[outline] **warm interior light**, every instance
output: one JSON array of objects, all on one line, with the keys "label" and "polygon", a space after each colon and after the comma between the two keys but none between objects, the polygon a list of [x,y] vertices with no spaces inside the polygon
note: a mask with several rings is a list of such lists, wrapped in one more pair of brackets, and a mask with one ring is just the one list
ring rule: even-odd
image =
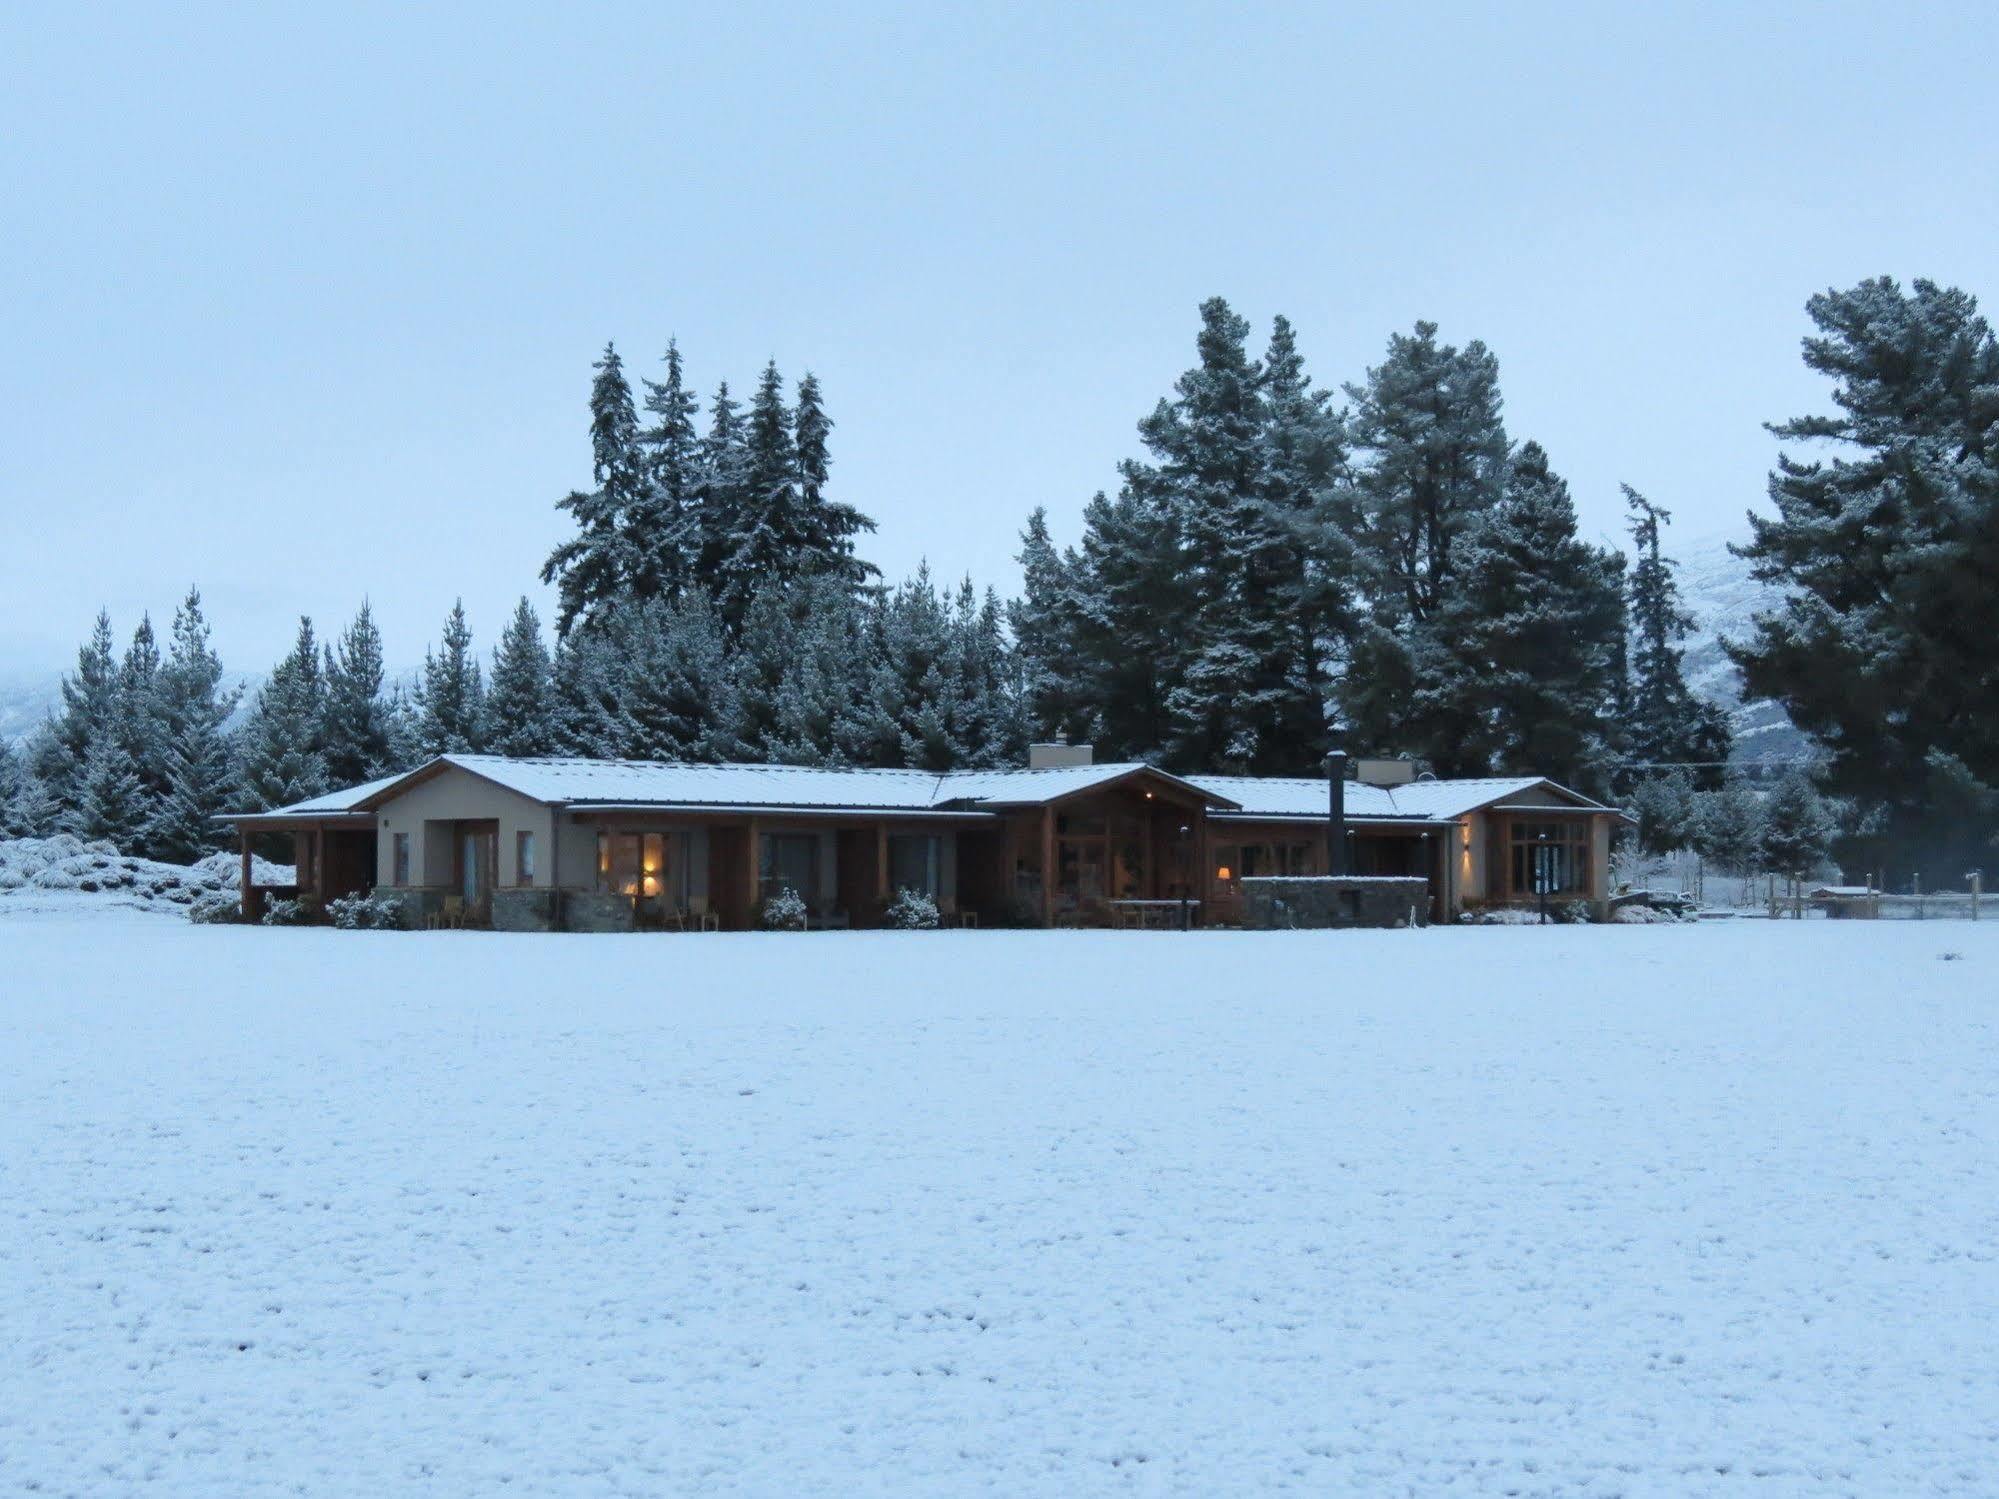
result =
[{"label": "warm interior light", "polygon": [[658,881],[649,872],[644,882],[644,894],[648,897],[656,896],[659,891]]},{"label": "warm interior light", "polygon": [[1227,866],[1220,866],[1217,871],[1217,878],[1222,881],[1228,881],[1231,877],[1231,869]]}]

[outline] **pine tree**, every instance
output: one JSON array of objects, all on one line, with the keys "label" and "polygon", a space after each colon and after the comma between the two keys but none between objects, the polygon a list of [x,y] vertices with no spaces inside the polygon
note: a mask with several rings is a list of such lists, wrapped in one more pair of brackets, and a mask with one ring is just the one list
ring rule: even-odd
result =
[{"label": "pine tree", "polygon": [[77,779],[76,805],[65,820],[66,829],[82,839],[108,841],[122,853],[135,850],[151,816],[147,795],[131,758],[113,735],[105,734],[93,739]]},{"label": "pine tree", "polygon": [[575,632],[558,642],[553,665],[554,690],[553,747],[557,754],[592,759],[616,758],[623,753],[619,711],[621,672],[617,651],[607,632],[616,616],[613,612],[596,630]]},{"label": "pine tree", "polygon": [[4,803],[0,803],[0,836],[20,838],[49,836],[60,829],[62,808],[43,777],[37,770],[37,749],[47,731],[45,727],[31,738],[27,748],[16,756],[15,776]]},{"label": "pine tree", "polygon": [[258,692],[250,714],[238,735],[237,750],[240,782],[253,810],[267,810],[322,795],[329,789],[320,737],[325,717],[325,685],[311,619],[302,616],[293,650],[280,662]]},{"label": "pine tree", "polygon": [[166,746],[166,790],[152,814],[145,834],[153,857],[188,864],[226,845],[223,829],[214,819],[226,808],[236,785],[229,745],[219,723],[205,714],[187,717],[173,728]]},{"label": "pine tree", "polygon": [[461,600],[456,600],[445,624],[440,649],[435,653],[427,649],[416,705],[415,745],[422,759],[448,753],[478,753],[485,745],[484,689],[480,665],[471,650],[472,637]]},{"label": "pine tree", "polygon": [[32,835],[14,825],[15,809],[29,775],[25,760],[10,741],[0,737],[0,838],[16,838]]},{"label": "pine tree", "polygon": [[1699,841],[1700,809],[1698,795],[1691,774],[1682,767],[1661,774],[1655,773],[1637,782],[1629,797],[1630,808],[1638,820],[1640,845],[1647,853],[1660,854],[1673,853],[1694,848]]},{"label": "pine tree", "polygon": [[1956,880],[1966,867],[1991,867],[1999,783],[1999,579],[1999,342],[1970,294],[1920,279],[1907,289],[1886,276],[1812,297],[1807,308],[1816,332],[1803,343],[1806,367],[1832,381],[1835,415],[1798,418],[1770,429],[1784,442],[1831,445],[1827,461],[1784,452],[1768,482],[1775,518],[1751,517],[1753,540],[1741,550],[1759,579],[1784,591],[1782,605],[1758,620],[1753,638],[1730,647],[1750,695],[1772,698],[1829,752],[1825,784],[1862,813],[1849,855],[1874,867],[1924,865],[1934,880]]},{"label": "pine tree", "polygon": [[754,595],[768,587],[785,585],[805,571],[808,560],[805,521],[798,485],[799,471],[791,414],[784,402],[782,380],[774,361],[767,364],[745,417],[741,457],[741,489],[717,585],[716,602],[723,617],[733,627],[740,624]]},{"label": "pine tree", "polygon": [[700,541],[697,580],[712,599],[726,595],[746,600],[754,589],[733,576],[732,570],[745,494],[743,436],[740,409],[725,380],[719,384],[709,404],[709,426],[701,445],[701,479],[698,498]]},{"label": "pine tree", "polygon": [[1767,868],[1794,878],[1807,876],[1828,859],[1838,828],[1837,812],[1817,790],[1809,775],[1793,767],[1780,778],[1763,802],[1762,859]]},{"label": "pine tree", "polygon": [[1694,698],[1684,679],[1682,642],[1692,627],[1692,618],[1681,605],[1673,562],[1662,554],[1661,531],[1671,516],[1629,486],[1623,485],[1637,557],[1629,572],[1630,674],[1624,740],[1627,759],[1645,766],[1681,764],[1706,767],[1695,775],[1696,784],[1715,785],[1720,779],[1718,763],[1727,760],[1731,735],[1719,710]]},{"label": "pine tree", "polygon": [[487,749],[493,753],[512,756],[536,756],[551,753],[556,743],[553,661],[542,636],[539,618],[527,599],[522,597],[495,650],[490,685],[486,698]]},{"label": "pine tree", "polygon": [[1393,335],[1384,363],[1368,370],[1366,383],[1346,387],[1354,406],[1350,432],[1365,460],[1358,479],[1363,536],[1382,569],[1377,607],[1394,618],[1424,621],[1450,593],[1456,544],[1468,526],[1501,501],[1510,450],[1502,421],[1497,360],[1479,341],[1460,349],[1436,342],[1437,324],[1417,322],[1413,336]]},{"label": "pine tree", "polygon": [[1092,730],[1086,664],[1081,655],[1078,634],[1077,572],[1081,566],[1073,550],[1058,553],[1048,533],[1045,507],[1035,507],[1022,534],[1022,548],[1017,557],[1023,576],[1022,595],[1008,606],[1008,620],[1020,661],[1029,731],[1045,741],[1060,735],[1076,742],[1086,742]]},{"label": "pine tree", "polygon": [[336,647],[328,649],[324,662],[325,710],[322,737],[326,774],[332,786],[345,787],[379,779],[400,765],[391,705],[384,693],[384,647],[369,602],[365,600]]},{"label": "pine tree", "polygon": [[168,655],[159,672],[159,696],[164,724],[164,786],[146,835],[155,857],[186,862],[223,846],[226,840],[214,817],[227,809],[236,787],[225,723],[237,704],[237,693],[221,691],[222,665],[212,647],[198,589],[191,588],[174,615]]},{"label": "pine tree", "polygon": [[1743,778],[1731,775],[1719,788],[1700,794],[1698,801],[1697,847],[1701,853],[1727,871],[1742,876],[1754,872],[1764,847],[1764,818],[1761,803]]},{"label": "pine tree", "polygon": [[828,497],[831,421],[824,411],[822,394],[816,377],[809,370],[799,383],[794,414],[794,445],[805,557],[801,570],[808,573],[826,572],[857,586],[879,576],[878,568],[856,556],[857,537],[876,529],[875,522],[855,507]]},{"label": "pine tree", "polygon": [[574,518],[580,533],[558,546],[544,564],[540,579],[559,588],[558,632],[565,635],[579,619],[586,621],[627,596],[640,565],[631,554],[630,517],[645,513],[650,493],[647,458],[641,447],[633,396],[614,346],[607,343],[603,356],[593,367],[597,371],[590,396],[593,491],[573,492],[557,505]]},{"label": "pine tree", "polygon": [[618,692],[618,754],[621,758],[712,763],[731,759],[735,753],[733,684],[723,636],[713,610],[700,595],[691,595],[676,606],[656,602],[629,606],[615,617],[609,636],[625,671]]},{"label": "pine tree", "polygon": [[1459,542],[1456,583],[1415,638],[1417,672],[1401,718],[1405,741],[1441,775],[1536,772],[1592,793],[1608,790],[1619,690],[1620,640],[1625,629],[1622,556],[1582,542],[1567,485],[1553,472],[1540,445],[1529,441],[1515,456],[1502,503],[1470,524]]},{"label": "pine tree", "polygon": [[670,339],[664,359],[667,378],[662,382],[645,380],[645,408],[655,421],[639,434],[647,482],[643,493],[625,519],[625,554],[632,560],[628,594],[639,600],[659,598],[675,603],[690,585],[699,562],[700,542],[701,447],[694,424],[699,399],[686,387],[678,345]]},{"label": "pine tree", "polygon": [[76,672],[61,681],[62,709],[51,720],[50,733],[41,744],[35,770],[66,814],[80,807],[82,767],[97,739],[116,733],[118,671],[109,612],[100,610],[89,642],[79,648]]},{"label": "pine tree", "polygon": [[[161,658],[149,615],[143,615],[121,662],[115,699],[116,742],[129,761],[140,784],[142,804],[147,822],[165,795],[167,742],[170,730],[162,697]],[[154,856],[142,833],[128,851]]]}]

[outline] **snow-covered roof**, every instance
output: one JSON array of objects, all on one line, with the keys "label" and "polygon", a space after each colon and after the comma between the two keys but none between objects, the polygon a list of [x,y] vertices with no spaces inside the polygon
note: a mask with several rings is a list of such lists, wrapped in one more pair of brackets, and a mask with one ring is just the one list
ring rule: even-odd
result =
[{"label": "snow-covered roof", "polygon": [[[1480,808],[1538,789],[1548,789],[1573,798],[1580,807],[1597,810],[1599,806],[1540,777],[1491,777],[1442,780],[1420,780],[1388,788],[1350,781],[1345,788],[1345,814],[1349,820],[1448,821]],[[1241,811],[1229,815],[1242,817],[1323,818],[1328,814],[1328,782],[1323,778],[1279,778],[1196,776],[1188,778],[1196,785],[1239,804]]]},{"label": "snow-covered roof", "polygon": [[[246,818],[311,818],[365,812],[390,799],[405,786],[455,767],[539,803],[597,810],[644,807],[661,809],[852,810],[912,815],[1037,806],[1138,775],[1156,777],[1205,801],[1226,817],[1323,818],[1327,812],[1327,782],[1322,778],[1178,777],[1137,762],[1015,770],[928,771],[901,769],[844,769],[762,764],[717,764],[446,754],[415,770]],[[1390,788],[1348,783],[1345,814],[1354,821],[1444,821],[1534,791],[1555,791],[1582,809],[1609,810],[1537,776],[1419,781]]]},{"label": "snow-covered roof", "polygon": [[407,772],[378,779],[264,812],[236,814],[227,814],[223,820],[295,817],[299,818],[332,817],[359,811],[368,799],[406,779]]}]

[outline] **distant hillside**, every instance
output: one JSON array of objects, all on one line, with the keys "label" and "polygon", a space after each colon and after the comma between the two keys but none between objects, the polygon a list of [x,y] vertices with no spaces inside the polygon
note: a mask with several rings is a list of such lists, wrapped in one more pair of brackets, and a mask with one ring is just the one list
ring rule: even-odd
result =
[{"label": "distant hillside", "polygon": [[1734,759],[1741,761],[1791,758],[1811,752],[1810,742],[1775,703],[1742,703],[1740,674],[1721,649],[1722,638],[1745,639],[1751,634],[1753,614],[1774,609],[1781,594],[1751,577],[1748,564],[1728,552],[1728,537],[1710,537],[1668,549],[1679,561],[1679,579],[1685,603],[1697,622],[1687,642],[1685,664],[1688,683],[1699,696],[1726,709],[1735,735]]},{"label": "distant hillside", "polygon": [[[39,672],[15,669],[0,671],[0,743],[17,743],[25,739],[61,706],[61,671]],[[225,673],[224,687],[243,689],[243,696],[231,726],[240,721],[256,688],[265,674]]]}]

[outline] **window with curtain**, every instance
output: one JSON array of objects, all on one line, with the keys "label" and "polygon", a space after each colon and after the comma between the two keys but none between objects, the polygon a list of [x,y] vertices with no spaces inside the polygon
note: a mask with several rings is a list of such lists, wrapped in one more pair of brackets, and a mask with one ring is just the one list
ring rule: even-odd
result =
[{"label": "window with curtain", "polygon": [[817,898],[818,839],[814,834],[764,834],[761,841],[759,874],[761,896],[766,899],[781,889],[792,889],[810,902]]},{"label": "window with curtain", "polygon": [[941,838],[934,835],[906,835],[892,835],[889,839],[889,884],[891,891],[909,889],[936,899],[940,893]]}]

